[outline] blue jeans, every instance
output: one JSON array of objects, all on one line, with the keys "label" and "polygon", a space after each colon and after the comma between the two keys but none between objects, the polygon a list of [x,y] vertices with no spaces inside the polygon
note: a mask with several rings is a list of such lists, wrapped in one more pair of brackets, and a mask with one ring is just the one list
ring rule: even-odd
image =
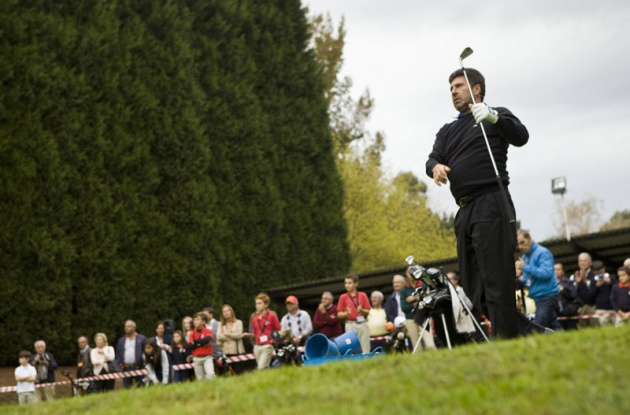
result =
[{"label": "blue jeans", "polygon": [[188,374],[189,370],[187,369],[183,369],[185,370],[174,370],[172,371],[173,375],[173,383],[177,383],[184,382],[188,380]]},{"label": "blue jeans", "polygon": [[558,315],[558,296],[548,296],[535,299],[536,309],[534,320],[535,323],[554,330],[562,330],[562,327],[557,319]]}]

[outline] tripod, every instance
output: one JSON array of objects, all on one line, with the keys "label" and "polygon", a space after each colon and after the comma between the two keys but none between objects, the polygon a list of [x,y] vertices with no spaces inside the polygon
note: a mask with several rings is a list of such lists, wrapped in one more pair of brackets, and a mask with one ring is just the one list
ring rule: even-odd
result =
[{"label": "tripod", "polygon": [[[449,279],[445,277],[444,281],[447,285],[447,288],[431,291],[423,300],[418,303],[414,309],[414,313],[419,309],[430,307],[431,309],[423,325],[418,339],[412,353],[416,353],[422,339],[424,332],[426,331],[431,319],[435,316],[439,315],[442,323],[448,348],[452,349],[451,339],[449,333],[449,326],[446,320],[444,307],[448,306],[452,307],[453,293],[455,294],[460,304],[472,321],[475,327],[482,335],[485,341],[490,341],[479,323],[472,314],[471,310],[467,306]],[[446,305],[447,296],[451,298]]]}]

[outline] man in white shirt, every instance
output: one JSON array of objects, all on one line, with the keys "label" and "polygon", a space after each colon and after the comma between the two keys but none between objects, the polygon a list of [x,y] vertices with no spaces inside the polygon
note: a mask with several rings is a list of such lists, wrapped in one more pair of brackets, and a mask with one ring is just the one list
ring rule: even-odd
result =
[{"label": "man in white shirt", "polygon": [[296,344],[304,344],[306,340],[313,330],[312,321],[310,315],[305,311],[299,309],[298,299],[294,296],[288,296],[285,302],[287,313],[282,317],[281,324],[282,330],[290,329],[292,334],[293,339]]}]

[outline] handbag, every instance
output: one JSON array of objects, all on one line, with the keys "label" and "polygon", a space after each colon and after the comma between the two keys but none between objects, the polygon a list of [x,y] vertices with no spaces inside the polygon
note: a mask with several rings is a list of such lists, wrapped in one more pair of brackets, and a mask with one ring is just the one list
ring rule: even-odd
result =
[{"label": "handbag", "polygon": [[111,361],[108,361],[107,364],[108,373],[116,373],[120,371],[120,368],[118,362],[115,360]]}]

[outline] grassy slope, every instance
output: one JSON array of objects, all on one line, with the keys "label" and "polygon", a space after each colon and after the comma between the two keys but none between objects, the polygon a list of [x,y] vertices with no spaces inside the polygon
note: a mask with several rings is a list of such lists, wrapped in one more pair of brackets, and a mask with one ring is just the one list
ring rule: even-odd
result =
[{"label": "grassy slope", "polygon": [[212,382],[199,382],[62,400],[27,407],[7,406],[0,407],[0,414],[58,414],[123,415],[147,413],[152,415],[173,414],[326,414],[344,415],[354,413],[515,414],[630,414],[630,325],[619,329],[611,328],[532,337],[427,353],[391,356],[248,374],[237,378],[222,378]]}]

